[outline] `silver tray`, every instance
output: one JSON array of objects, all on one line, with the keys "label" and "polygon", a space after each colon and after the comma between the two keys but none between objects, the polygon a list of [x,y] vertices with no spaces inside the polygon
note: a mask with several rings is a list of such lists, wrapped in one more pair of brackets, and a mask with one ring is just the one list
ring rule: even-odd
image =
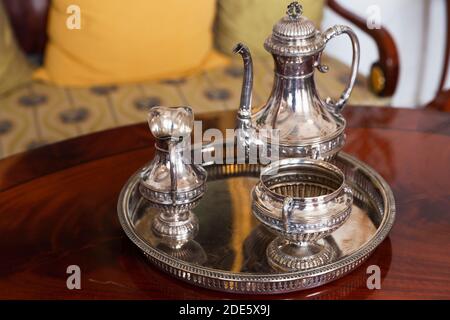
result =
[{"label": "silver tray", "polygon": [[348,184],[352,187],[354,194],[354,204],[348,221],[339,229],[326,238],[336,252],[337,259],[329,264],[304,271],[282,273],[273,271],[268,265],[265,252],[266,247],[275,236],[256,221],[251,212],[251,189],[258,180],[259,165],[230,164],[226,165],[204,164],[208,173],[207,192],[197,208],[193,210],[199,219],[200,229],[195,239],[177,250],[171,249],[160,243],[151,232],[150,223],[155,213],[146,200],[141,197],[138,190],[139,172],[135,173],[124,186],[120,195],[118,205],[118,216],[125,233],[155,266],[177,278],[195,285],[215,290],[238,293],[259,294],[270,294],[290,292],[316,287],[340,278],[361,265],[387,236],[395,220],[395,204],[391,189],[379,174],[361,161],[341,152],[333,161],[345,174]]}]

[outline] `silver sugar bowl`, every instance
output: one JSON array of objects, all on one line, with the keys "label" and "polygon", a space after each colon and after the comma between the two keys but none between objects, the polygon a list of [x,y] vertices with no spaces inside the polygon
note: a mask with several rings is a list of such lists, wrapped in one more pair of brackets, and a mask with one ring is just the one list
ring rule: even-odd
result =
[{"label": "silver sugar bowl", "polygon": [[194,238],[198,231],[198,220],[191,210],[196,207],[205,192],[207,175],[206,171],[199,165],[192,164],[190,160],[190,139],[194,118],[192,110],[188,107],[169,108],[161,106],[157,106],[150,109],[148,116],[148,122],[151,132],[156,140],[155,146],[156,150],[155,158],[142,170],[139,188],[141,195],[149,201],[150,205],[159,211],[152,222],[152,231],[162,242],[174,249],[181,248],[185,243]]},{"label": "silver sugar bowl", "polygon": [[345,223],[350,214],[353,201],[352,191],[345,182],[345,176],[337,167],[328,162],[308,159],[291,158],[277,161],[262,169],[259,181],[252,191],[252,210],[255,217],[265,226],[278,235],[268,246],[266,252],[269,264],[275,269],[285,271],[304,270],[323,265],[334,260],[337,252],[325,238]]},{"label": "silver sugar bowl", "polygon": [[[302,7],[295,1],[288,6],[287,14],[274,25],[272,34],[267,38],[264,44],[265,49],[272,54],[275,66],[274,71],[274,82],[272,92],[265,105],[256,112],[252,111],[251,101],[253,78],[253,66],[250,51],[244,44],[238,44],[233,51],[242,56],[244,64],[244,78],[241,95],[241,100],[237,118],[237,129],[241,129],[239,143],[248,149],[253,144],[265,144],[269,147],[275,147],[281,158],[308,158],[329,160],[342,148],[345,142],[345,136],[344,131],[346,124],[341,112],[349,98],[356,80],[360,57],[359,43],[356,35],[349,27],[340,25],[333,26],[322,33],[316,29],[313,22],[302,16]],[[324,73],[328,71],[328,66],[321,64],[321,57],[327,43],[332,39],[342,34],[346,34],[351,40],[353,51],[351,74],[348,84],[337,101],[328,98],[324,101],[320,98],[315,85],[314,76],[315,70]],[[270,136],[265,137],[257,136],[251,132],[267,132],[273,129],[279,130],[277,142]]]}]

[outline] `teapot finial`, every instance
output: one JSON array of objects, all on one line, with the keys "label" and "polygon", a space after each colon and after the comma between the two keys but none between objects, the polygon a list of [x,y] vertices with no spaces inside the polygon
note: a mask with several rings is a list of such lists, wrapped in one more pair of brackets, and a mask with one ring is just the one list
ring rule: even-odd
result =
[{"label": "teapot finial", "polygon": [[290,18],[294,20],[299,18],[303,13],[303,8],[296,0],[288,5],[286,13]]}]

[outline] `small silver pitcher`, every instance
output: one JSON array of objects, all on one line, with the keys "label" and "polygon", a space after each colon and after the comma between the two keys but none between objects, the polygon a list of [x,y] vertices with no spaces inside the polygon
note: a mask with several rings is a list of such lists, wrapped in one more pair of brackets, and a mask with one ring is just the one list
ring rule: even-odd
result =
[{"label": "small silver pitcher", "polygon": [[206,186],[207,173],[201,166],[193,164],[186,160],[191,151],[189,147],[194,118],[192,110],[188,107],[171,108],[160,106],[152,107],[148,115],[148,121],[151,132],[156,139],[155,147],[156,151],[154,159],[142,170],[139,188],[141,195],[149,201],[151,205],[159,210],[152,223],[152,229],[155,235],[164,243],[172,248],[179,248],[194,238],[198,230],[198,220],[191,210],[196,207],[205,192]]}]

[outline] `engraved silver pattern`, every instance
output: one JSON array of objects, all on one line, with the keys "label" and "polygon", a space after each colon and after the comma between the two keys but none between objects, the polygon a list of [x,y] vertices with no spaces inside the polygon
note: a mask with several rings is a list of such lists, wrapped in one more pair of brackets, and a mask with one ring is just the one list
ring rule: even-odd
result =
[{"label": "engraved silver pattern", "polygon": [[175,249],[180,248],[195,237],[198,231],[198,220],[191,210],[196,207],[205,192],[206,172],[201,166],[188,164],[184,159],[192,129],[194,116],[190,107],[169,108],[160,106],[151,107],[148,117],[150,130],[156,140],[155,146],[156,152],[154,159],[141,171],[140,176],[139,191],[142,197],[148,201],[150,206],[157,209],[159,214],[154,217],[151,228],[156,236],[169,247]]},{"label": "engraved silver pattern", "polygon": [[[268,149],[279,150],[281,158],[291,157],[330,160],[342,149],[345,139],[344,131],[347,123],[340,113],[348,100],[354,87],[359,66],[360,55],[359,42],[354,32],[349,27],[339,25],[329,28],[323,33],[316,29],[313,23],[301,14],[301,6],[295,2],[288,6],[288,15],[282,18],[274,25],[272,34],[266,39],[264,46],[273,56],[275,67],[275,74],[272,92],[266,103],[257,112],[252,112],[251,100],[253,80],[253,66],[250,51],[245,45],[240,43],[235,47],[234,52],[242,56],[244,64],[244,73],[240,105],[237,116],[237,128],[243,132],[237,142],[248,149],[253,145],[267,145]],[[314,79],[315,68],[324,73],[328,71],[328,66],[321,65],[321,55],[328,41],[342,34],[348,35],[352,43],[353,55],[350,79],[346,87],[336,101],[331,98],[322,100],[317,91]],[[278,130],[279,134],[279,140],[260,139],[258,135],[251,135],[252,128],[257,133]]]},{"label": "engraved silver pattern", "polygon": [[269,263],[276,269],[287,271],[294,269],[315,267],[330,262],[333,257],[332,252],[325,242],[317,241],[326,237],[340,227],[346,221],[350,214],[353,200],[351,189],[347,186],[343,173],[335,166],[324,161],[291,158],[277,161],[262,169],[260,181],[252,190],[252,203],[253,213],[259,221],[279,235],[268,247],[267,252]]}]

